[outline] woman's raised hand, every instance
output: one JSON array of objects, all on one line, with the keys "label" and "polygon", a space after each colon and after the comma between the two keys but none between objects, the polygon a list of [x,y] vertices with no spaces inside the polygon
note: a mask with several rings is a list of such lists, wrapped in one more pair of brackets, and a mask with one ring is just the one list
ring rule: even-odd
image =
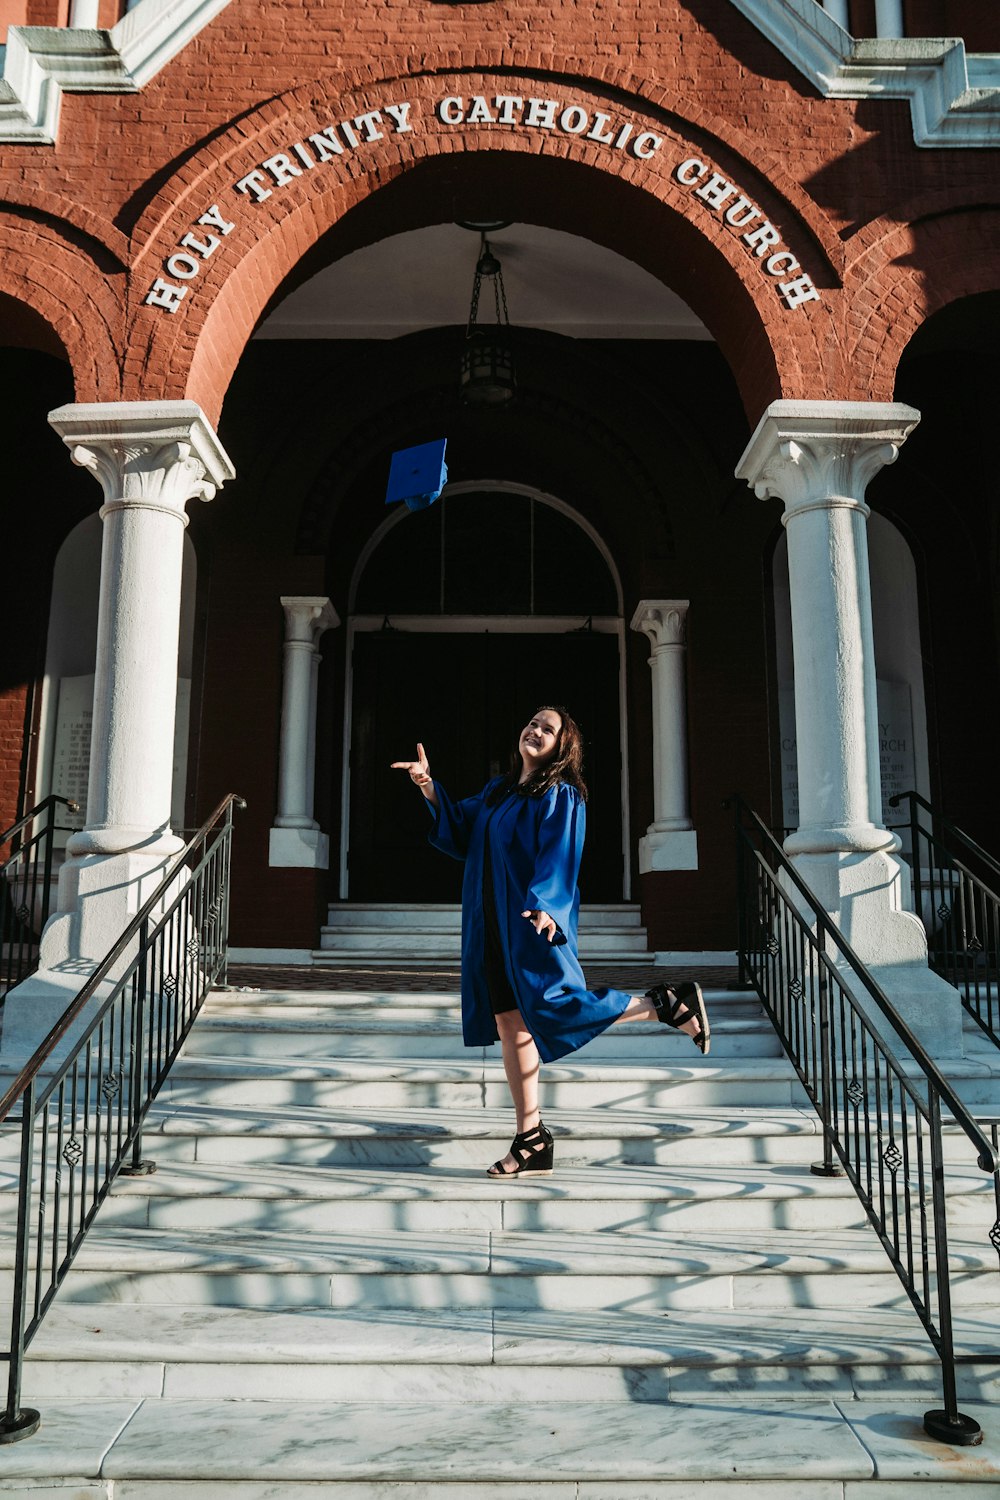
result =
[{"label": "woman's raised hand", "polygon": [[413,783],[418,787],[422,788],[432,785],[432,779],[430,775],[429,764],[423,745],[418,742],[417,747],[417,759],[409,762],[403,761],[391,763],[391,769],[402,769],[408,772]]}]

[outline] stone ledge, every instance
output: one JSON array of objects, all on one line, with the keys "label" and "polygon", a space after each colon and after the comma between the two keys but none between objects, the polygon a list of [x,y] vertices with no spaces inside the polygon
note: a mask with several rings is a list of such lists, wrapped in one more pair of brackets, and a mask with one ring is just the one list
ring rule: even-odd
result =
[{"label": "stone ledge", "polygon": [[6,48],[0,47],[4,71],[0,82],[0,143],[54,144],[57,137],[62,92],[139,92],[230,0],[140,0],[110,31],[62,27],[10,27]]},{"label": "stone ledge", "polygon": [[919,147],[1000,147],[1000,57],[989,55],[969,57],[962,39],[854,39],[838,25],[816,0],[731,0],[736,7],[826,98],[905,99],[909,101],[914,139]]}]

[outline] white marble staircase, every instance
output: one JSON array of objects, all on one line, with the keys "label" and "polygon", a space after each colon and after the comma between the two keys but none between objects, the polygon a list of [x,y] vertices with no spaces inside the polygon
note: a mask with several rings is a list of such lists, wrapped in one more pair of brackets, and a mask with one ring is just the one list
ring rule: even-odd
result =
[{"label": "white marble staircase", "polygon": [[[708,1060],[662,1026],[621,1026],[545,1072],[545,1115],[557,1139],[557,1172],[549,1179],[490,1182],[481,1169],[504,1149],[512,1129],[497,1049],[464,1049],[453,994],[233,992],[212,996],[150,1119],[144,1152],[158,1162],[156,1175],[119,1182],[29,1353],[24,1394],[44,1415],[38,1436],[0,1451],[0,1493],[94,1500],[536,1500],[948,1500],[1000,1491],[1000,1372],[982,1353],[1000,1343],[1000,1278],[985,1234],[994,1217],[989,1185],[969,1164],[952,1181],[963,1404],[987,1429],[981,1448],[945,1449],[923,1438],[921,1416],[940,1396],[934,1355],[846,1183],[809,1174],[820,1149],[816,1122],[754,999],[710,989],[714,1044]],[[972,1047],[961,1085],[981,1105],[1000,1097],[991,1055]],[[9,1225],[14,1201],[8,1180],[0,1214]]]},{"label": "white marble staircase", "polygon": [[[312,952],[313,961],[329,967],[381,964],[459,963],[461,948],[461,913],[459,905],[438,903],[412,903],[372,904],[342,902],[329,905],[327,923],[321,928],[320,947]],[[582,905],[579,924],[580,953],[584,961],[623,964],[647,964],[651,962],[639,905],[624,903]]]}]

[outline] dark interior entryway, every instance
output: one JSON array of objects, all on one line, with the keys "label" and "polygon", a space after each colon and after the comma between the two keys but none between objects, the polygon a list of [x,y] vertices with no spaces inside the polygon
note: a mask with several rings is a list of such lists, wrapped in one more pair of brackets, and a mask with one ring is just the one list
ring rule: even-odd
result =
[{"label": "dark interior entryway", "polygon": [[585,775],[590,789],[587,842],[580,882],[585,902],[622,901],[623,877],[618,635],[585,629],[558,634],[386,630],[356,634],[354,642],[349,896],[352,901],[451,902],[460,898],[462,867],[427,844],[429,818],[423,800],[404,773],[389,770],[391,760],[413,758],[417,739],[424,743],[434,776],[457,798],[475,793],[489,777],[507,768],[512,745],[525,721],[541,704],[565,704],[582,728],[586,743]]}]

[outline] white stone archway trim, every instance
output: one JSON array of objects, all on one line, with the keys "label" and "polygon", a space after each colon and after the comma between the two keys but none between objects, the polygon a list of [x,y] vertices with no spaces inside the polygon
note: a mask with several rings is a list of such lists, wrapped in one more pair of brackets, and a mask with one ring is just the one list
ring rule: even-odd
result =
[{"label": "white stone archway trim", "polygon": [[210,22],[231,0],[139,0],[110,31],[74,25],[67,27],[10,27],[3,55],[3,74],[0,80],[0,143],[51,145],[57,140],[62,92],[138,92]]}]

